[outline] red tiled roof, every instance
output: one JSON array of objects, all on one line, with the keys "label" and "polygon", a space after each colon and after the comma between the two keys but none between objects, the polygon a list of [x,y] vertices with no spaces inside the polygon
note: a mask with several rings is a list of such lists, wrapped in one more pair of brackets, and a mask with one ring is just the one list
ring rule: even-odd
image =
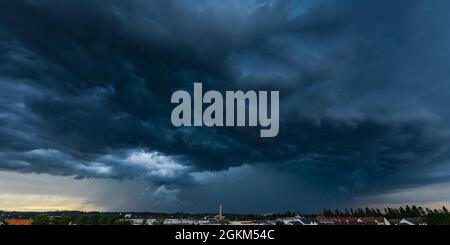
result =
[{"label": "red tiled roof", "polygon": [[253,224],[253,221],[241,221],[241,224]]},{"label": "red tiled roof", "polygon": [[31,225],[33,221],[34,220],[28,219],[5,219],[4,222],[9,225]]}]

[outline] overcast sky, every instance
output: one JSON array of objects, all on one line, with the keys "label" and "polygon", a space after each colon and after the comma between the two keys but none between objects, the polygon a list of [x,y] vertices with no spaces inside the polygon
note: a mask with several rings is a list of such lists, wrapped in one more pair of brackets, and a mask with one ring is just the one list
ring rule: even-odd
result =
[{"label": "overcast sky", "polygon": [[[450,198],[450,45],[450,2],[445,0],[317,1],[273,1],[253,0],[237,1],[201,0],[121,1],[117,0],[79,1],[22,0],[14,1],[0,0],[0,209],[40,210],[59,209],[212,212],[222,203],[226,212],[319,211],[323,208],[338,208],[362,205],[390,205],[413,203],[427,205],[446,204]],[[259,138],[259,128],[239,128],[173,127],[170,121],[172,92],[182,89],[191,91],[195,82],[202,82],[205,90],[280,90],[280,132],[276,138]]]}]

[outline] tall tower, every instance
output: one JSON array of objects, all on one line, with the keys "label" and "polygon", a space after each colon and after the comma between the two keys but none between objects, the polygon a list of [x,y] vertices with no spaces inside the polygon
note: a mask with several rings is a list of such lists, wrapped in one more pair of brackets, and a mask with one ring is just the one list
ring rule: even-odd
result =
[{"label": "tall tower", "polygon": [[221,203],[219,206],[219,220],[220,222],[223,218],[223,208]]}]

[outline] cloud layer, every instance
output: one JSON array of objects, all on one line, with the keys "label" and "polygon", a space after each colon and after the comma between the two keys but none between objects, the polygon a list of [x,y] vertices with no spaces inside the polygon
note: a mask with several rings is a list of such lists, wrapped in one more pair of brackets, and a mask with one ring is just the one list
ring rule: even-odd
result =
[{"label": "cloud layer", "polygon": [[[450,40],[449,2],[445,1],[309,1],[131,1],[66,1],[28,0],[12,2],[0,1],[0,169],[28,173],[43,173],[84,178],[141,179],[160,186],[153,194],[161,200],[182,198],[191,202],[201,202],[200,197],[217,191],[212,183],[222,176],[239,176],[238,172],[248,169],[265,177],[247,179],[269,190],[288,189],[294,195],[315,197],[303,207],[310,210],[330,203],[329,197],[334,197],[334,206],[349,204],[362,193],[383,193],[400,187],[413,187],[448,181],[449,132],[450,51],[447,44]],[[246,128],[174,128],[170,123],[170,94],[179,89],[192,90],[193,83],[200,81],[206,89],[224,90],[280,90],[281,125],[279,137],[261,140],[258,130]],[[262,210],[302,206],[294,199],[275,202],[258,209]],[[255,189],[236,194],[237,198],[215,197],[209,201],[246,200],[245,194]],[[225,190],[235,184],[225,181],[222,186]],[[257,195],[249,194],[250,200],[260,200]],[[287,174],[286,181],[273,181]],[[274,201],[276,191],[270,192]]]}]

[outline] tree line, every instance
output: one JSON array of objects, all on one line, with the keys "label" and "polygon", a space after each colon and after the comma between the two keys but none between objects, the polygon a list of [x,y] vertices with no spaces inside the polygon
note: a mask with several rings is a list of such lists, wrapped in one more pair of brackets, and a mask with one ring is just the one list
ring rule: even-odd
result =
[{"label": "tree line", "polygon": [[346,208],[343,210],[335,209],[337,210],[325,209],[322,211],[321,215],[329,217],[385,217],[388,219],[418,218],[422,218],[429,224],[435,224],[450,225],[450,212],[445,206],[440,209],[434,209],[424,208],[419,206],[413,205],[411,206],[407,205],[396,208],[392,208],[388,207],[383,210],[371,208]]},{"label": "tree line", "polygon": [[121,219],[119,216],[105,215],[81,215],[69,216],[51,217],[45,214],[40,214],[33,218],[33,225],[130,225],[132,224],[130,220]]}]

